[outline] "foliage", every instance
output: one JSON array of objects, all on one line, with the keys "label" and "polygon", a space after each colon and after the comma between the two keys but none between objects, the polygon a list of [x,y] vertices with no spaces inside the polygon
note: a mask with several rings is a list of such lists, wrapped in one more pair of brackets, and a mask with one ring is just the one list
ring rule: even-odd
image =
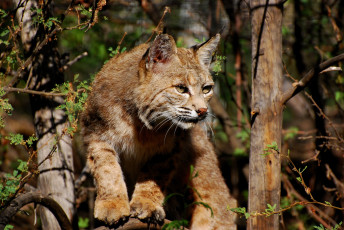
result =
[{"label": "foliage", "polygon": [[224,56],[216,55],[216,57],[213,67],[213,69],[212,69],[215,73],[215,75],[217,75],[221,72],[223,71],[223,67],[222,67],[225,60],[226,60],[226,56]]},{"label": "foliage", "polygon": [[[266,156],[267,156],[271,154],[273,154],[274,151],[276,152],[280,152],[279,151],[278,147],[277,142],[273,141],[272,143],[267,145],[265,149],[264,147],[264,153],[261,155]],[[271,151],[272,149],[273,151]]]},{"label": "foliage", "polygon": [[5,91],[2,89],[0,89],[0,128],[3,128],[5,125],[3,118],[3,114],[11,115],[11,113],[13,109],[12,105],[9,103],[9,99],[7,98],[3,98],[4,94],[5,96]]},{"label": "foliage", "polygon": [[[72,136],[77,131],[78,123],[78,119],[79,115],[84,109],[87,98],[91,88],[90,88],[89,84],[86,80],[81,82],[79,79],[79,75],[75,75],[73,83],[69,82],[65,82],[61,85],[57,85],[53,92],[59,92],[65,95],[66,97],[63,104],[60,105],[56,108],[64,110],[68,118],[70,125],[67,129],[67,133]],[[74,91],[74,85],[76,86]]]},{"label": "foliage", "polygon": [[34,16],[33,19],[33,23],[37,26],[39,26],[39,24],[43,25],[46,28],[50,30],[53,26],[53,25],[58,26],[62,23],[61,22],[57,17],[50,17],[46,19],[45,15],[44,14],[43,9],[37,8],[31,8],[31,11]]},{"label": "foliage", "polygon": [[28,173],[28,167],[27,162],[20,160],[18,160],[18,165],[16,169],[10,175],[9,173],[5,174],[5,178],[3,178],[0,184],[0,202],[1,200],[0,206],[2,206],[8,201],[17,193],[19,188],[20,188],[21,180],[22,179],[24,174]]},{"label": "foliage", "polygon": [[[318,226],[314,226],[314,229],[321,230],[330,230],[327,228],[326,228],[321,224]],[[332,229],[331,227],[331,230],[336,230],[341,229],[342,223],[341,221],[338,225],[337,223]]]}]

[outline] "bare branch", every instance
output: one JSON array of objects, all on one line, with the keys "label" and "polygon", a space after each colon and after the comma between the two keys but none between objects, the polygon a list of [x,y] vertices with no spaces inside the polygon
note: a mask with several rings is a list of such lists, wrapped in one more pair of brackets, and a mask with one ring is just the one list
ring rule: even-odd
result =
[{"label": "bare branch", "polygon": [[344,183],[339,180],[336,176],[331,169],[328,164],[325,164],[325,166],[327,170],[326,174],[328,179],[332,179],[336,187],[338,192],[340,193],[341,197],[344,197]]},{"label": "bare branch", "polygon": [[72,60],[65,64],[62,68],[64,71],[66,70],[71,66],[77,62],[84,57],[88,55],[88,54],[87,52],[83,52],[83,53],[79,55]]},{"label": "bare branch", "polygon": [[65,96],[66,96],[65,94],[61,93],[48,92],[32,90],[20,88],[7,87],[3,87],[4,91],[8,93],[9,92],[26,93],[35,95],[39,95],[47,97]]},{"label": "bare branch", "polygon": [[[156,230],[161,229],[161,227],[156,225],[150,225],[146,223],[144,223],[140,221],[139,220],[134,218],[130,218],[128,222],[119,228],[119,229],[124,230],[128,230],[143,229],[147,229]],[[108,230],[113,229],[105,226],[100,226],[102,227],[95,228],[95,230]],[[170,220],[165,220],[165,222],[163,223],[167,224],[171,222]],[[183,228],[183,229],[188,230],[187,228]]]},{"label": "bare branch", "polygon": [[333,129],[337,138],[340,143],[344,143],[344,139],[343,138],[340,134],[338,130],[334,127],[333,123],[330,119],[316,103],[312,97],[311,95],[306,92],[307,93],[305,93],[307,97],[311,100],[313,104],[318,110],[321,116],[328,121],[329,126]]},{"label": "bare branch", "polygon": [[62,29],[61,27],[57,27],[36,47],[29,58],[27,58],[23,65],[18,68],[15,75],[7,86],[7,88],[9,88],[16,84],[18,80],[22,77],[22,71],[29,67],[29,66],[32,62],[34,58],[37,54],[49,41],[52,37],[56,35],[57,32],[62,31]]},{"label": "bare branch", "polygon": [[11,219],[21,208],[27,204],[32,203],[39,204],[49,209],[53,213],[62,229],[69,230],[73,229],[71,224],[67,216],[61,207],[56,201],[49,197],[44,196],[40,193],[34,192],[30,192],[28,193],[19,195],[17,198],[13,199],[10,203],[0,214],[0,229],[4,229]]},{"label": "bare branch", "polygon": [[313,78],[314,77],[318,75],[323,71],[333,65],[339,62],[344,60],[344,53],[343,53],[328,60],[322,63],[321,63],[314,68],[309,71],[301,80],[293,84],[292,87],[287,90],[282,96],[281,104],[284,105],[293,97],[305,88],[307,85]]}]

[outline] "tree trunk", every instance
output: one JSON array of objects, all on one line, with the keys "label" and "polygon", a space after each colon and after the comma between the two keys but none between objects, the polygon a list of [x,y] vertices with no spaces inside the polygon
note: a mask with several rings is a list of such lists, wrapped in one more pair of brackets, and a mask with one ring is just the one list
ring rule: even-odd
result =
[{"label": "tree trunk", "polygon": [[[252,105],[251,142],[249,172],[249,199],[248,210],[251,214],[264,212],[268,204],[275,208],[275,210],[279,210],[280,206],[280,190],[281,184],[280,165],[280,154],[278,150],[281,148],[282,108],[281,104],[282,84],[282,37],[281,33],[282,23],[282,5],[279,0],[250,0],[251,15],[252,35]],[[247,229],[279,229],[279,215],[272,215],[270,216],[258,216],[249,218],[248,222]]]},{"label": "tree trunk", "polygon": [[[43,195],[48,195],[59,203],[71,221],[75,211],[74,205],[75,203],[74,186],[73,164],[72,149],[72,142],[70,137],[64,134],[68,124],[65,112],[55,108],[63,102],[63,97],[48,98],[40,96],[31,96],[31,103],[34,116],[34,123],[37,137],[39,138],[37,145],[37,158],[39,166],[38,189]],[[58,84],[62,83],[64,79],[60,62],[56,39],[51,39],[35,56],[32,63],[27,72],[28,74],[29,88],[41,91],[50,91]],[[38,4],[33,0],[29,0],[24,10],[22,7],[17,13],[17,20],[23,25],[21,34],[21,38],[27,55],[30,56],[35,47],[45,39],[46,34],[51,31],[41,25],[37,28],[33,25],[31,8],[37,8]],[[41,207],[40,214],[43,229],[47,229],[52,230],[60,228],[55,218],[48,209]],[[14,4],[18,4],[19,0],[13,0]],[[42,11],[47,14],[47,8]]]}]

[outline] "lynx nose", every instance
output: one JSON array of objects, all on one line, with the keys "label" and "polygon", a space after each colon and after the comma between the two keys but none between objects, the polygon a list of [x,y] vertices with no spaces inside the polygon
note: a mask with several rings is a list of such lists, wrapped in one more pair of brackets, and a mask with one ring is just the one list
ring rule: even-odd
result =
[{"label": "lynx nose", "polygon": [[207,112],[207,108],[201,108],[196,111],[199,117],[204,116]]}]

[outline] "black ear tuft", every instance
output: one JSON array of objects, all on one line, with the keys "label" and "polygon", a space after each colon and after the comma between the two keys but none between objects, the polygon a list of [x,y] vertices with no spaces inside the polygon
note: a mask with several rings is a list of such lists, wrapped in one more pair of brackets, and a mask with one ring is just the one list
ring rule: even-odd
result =
[{"label": "black ear tuft", "polygon": [[174,39],[170,36],[166,34],[159,34],[155,39],[149,50],[149,52],[147,60],[147,64],[151,65],[155,63],[165,63],[169,61],[173,54],[174,55],[177,51],[177,50]]},{"label": "black ear tuft", "polygon": [[220,34],[215,34],[217,35],[213,37],[204,43],[200,44],[202,45],[197,45],[193,47],[192,48],[196,51],[197,55],[198,58],[201,63],[207,67],[209,67],[211,63],[212,59],[212,57],[215,51],[220,40]]}]

